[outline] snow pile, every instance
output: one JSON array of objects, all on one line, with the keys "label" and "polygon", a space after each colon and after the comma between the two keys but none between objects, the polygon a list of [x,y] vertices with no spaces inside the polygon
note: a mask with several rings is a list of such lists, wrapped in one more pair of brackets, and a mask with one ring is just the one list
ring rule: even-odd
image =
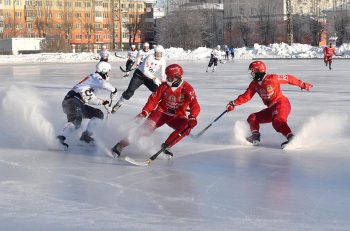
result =
[{"label": "snow pile", "polygon": [[[279,44],[275,43],[267,46],[256,44],[251,48],[249,47],[235,48],[235,58],[238,59],[267,58],[323,58],[323,47],[315,47],[305,44],[301,44],[295,43],[290,46],[284,42]],[[64,63],[72,63],[95,62],[99,59],[98,54],[94,53],[82,52],[84,53],[47,53],[19,55],[4,55],[0,56],[0,63],[40,63],[44,62],[53,63],[59,62]],[[182,48],[176,48],[172,47],[167,49],[166,50],[166,56],[167,60],[207,60],[210,56],[212,48],[200,47],[194,50],[185,50]],[[116,51],[117,56],[114,55],[115,52],[110,52],[109,60],[112,62],[119,61],[126,61],[127,51]],[[344,44],[337,49],[338,54],[343,54],[343,57],[350,58],[350,44]]]}]

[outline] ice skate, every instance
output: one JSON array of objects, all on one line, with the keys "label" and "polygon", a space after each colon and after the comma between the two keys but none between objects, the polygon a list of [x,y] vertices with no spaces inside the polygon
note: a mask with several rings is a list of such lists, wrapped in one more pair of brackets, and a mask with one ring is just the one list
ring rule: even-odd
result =
[{"label": "ice skate", "polygon": [[122,151],[123,147],[123,146],[119,141],[111,150],[113,157],[114,158],[119,157]]},{"label": "ice skate", "polygon": [[291,134],[287,137],[287,141],[286,141],[281,144],[281,148],[284,149],[287,144],[291,142],[294,138],[294,136],[295,135]]},{"label": "ice skate", "polygon": [[168,147],[167,146],[164,142],[161,146],[161,148],[167,147],[163,152],[164,153],[159,154],[158,158],[159,157],[161,159],[168,160],[172,158],[173,158],[173,153],[169,150],[170,148]]},{"label": "ice skate", "polygon": [[65,150],[68,149],[69,146],[66,142],[65,144],[66,137],[62,135],[58,135],[56,138],[58,139],[60,144],[62,145]]},{"label": "ice skate", "polygon": [[92,133],[87,131],[84,131],[81,136],[80,139],[80,141],[84,142],[82,143],[90,144],[94,145],[94,141],[95,141],[93,137],[92,139]]},{"label": "ice skate", "polygon": [[253,132],[251,136],[247,137],[246,140],[251,143],[255,146],[259,145],[260,141],[260,136],[262,135],[258,132]]}]

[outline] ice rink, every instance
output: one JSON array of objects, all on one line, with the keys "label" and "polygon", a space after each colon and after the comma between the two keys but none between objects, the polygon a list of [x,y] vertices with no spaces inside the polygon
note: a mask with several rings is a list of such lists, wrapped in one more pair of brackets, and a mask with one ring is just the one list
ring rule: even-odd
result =
[{"label": "ice rink", "polygon": [[[1,73],[0,95],[1,99],[0,124],[0,230],[52,231],[125,230],[188,230],[192,231],[215,230],[308,230],[313,231],[350,230],[350,136],[349,123],[350,99],[350,64],[348,60],[335,60],[332,72],[320,60],[266,60],[268,73],[291,74],[315,85],[311,92],[301,91],[297,86],[283,85],[284,93],[291,100],[292,110],[288,122],[296,136],[295,142],[286,150],[280,149],[280,144],[286,139],[272,129],[271,124],[261,125],[261,146],[253,147],[243,142],[246,131],[246,119],[250,113],[261,110],[265,107],[257,94],[253,100],[222,117],[198,139],[187,137],[172,149],[175,156],[171,161],[158,159],[149,167],[133,166],[127,162],[110,157],[107,152],[114,144],[138,126],[132,119],[140,112],[150,93],[146,87],[141,86],[130,100],[116,113],[99,123],[95,135],[97,146],[82,146],[79,142],[80,130],[67,140],[70,145],[69,151],[58,151],[53,149],[55,138],[67,120],[61,108],[61,102],[67,91],[85,76],[94,71],[94,63],[76,64],[12,64],[0,65]],[[250,60],[240,60],[233,63],[220,64],[215,72],[205,72],[207,61],[179,63],[184,67],[186,80],[195,88],[202,110],[192,134],[196,134],[223,112],[227,103],[245,91],[250,81],[247,70]],[[146,159],[159,150],[161,144],[172,130],[165,126],[158,129],[153,135],[134,142],[123,153],[137,159]],[[110,81],[118,90],[118,97],[126,88],[130,79],[123,79],[118,67],[124,63],[112,62],[113,75]],[[100,92],[102,97],[108,98],[108,92]]]}]

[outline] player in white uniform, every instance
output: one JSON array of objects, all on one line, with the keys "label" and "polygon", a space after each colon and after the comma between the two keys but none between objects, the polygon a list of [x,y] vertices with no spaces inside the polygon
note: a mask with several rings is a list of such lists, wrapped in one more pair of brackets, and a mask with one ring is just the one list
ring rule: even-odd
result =
[{"label": "player in white uniform", "polygon": [[[165,53],[163,46],[159,45],[155,48],[155,53],[147,56],[145,59],[138,67],[135,71],[131,79],[128,87],[123,93],[118,102],[114,105],[112,109],[112,114],[119,109],[125,100],[129,100],[133,96],[135,91],[142,85],[144,84],[150,91],[155,92],[158,87],[162,82],[166,82],[165,67],[166,69],[166,62],[164,57]],[[155,74],[160,69],[161,80],[158,79]]]},{"label": "player in white uniform", "polygon": [[217,66],[218,62],[218,61],[222,59],[222,53],[220,49],[221,48],[218,44],[216,48],[212,50],[210,60],[208,66],[206,70],[207,73],[209,69],[214,63],[214,65],[212,71],[213,72],[214,72]]},{"label": "player in white uniform", "polygon": [[148,42],[145,42],[143,45],[143,49],[139,50],[137,55],[136,62],[136,66],[142,65],[141,64],[147,56],[151,54],[150,46]]},{"label": "player in white uniform", "polygon": [[122,77],[128,77],[131,69],[134,64],[135,63],[138,52],[135,45],[133,45],[135,44],[131,45],[131,49],[128,52],[128,59],[126,63],[126,71],[127,71],[125,75]]},{"label": "player in white uniform", "polygon": [[83,119],[89,119],[86,130],[81,134],[80,140],[86,143],[90,143],[94,141],[92,137],[93,129],[97,119],[103,119],[104,115],[102,111],[89,105],[103,105],[105,106],[109,104],[109,100],[104,100],[99,98],[95,95],[99,89],[104,89],[110,91],[110,98],[111,100],[116,97],[117,89],[106,81],[109,79],[108,74],[111,70],[111,66],[109,63],[101,61],[96,66],[96,72],[87,76],[72,88],[66,95],[62,103],[62,107],[64,112],[67,116],[68,121],[57,138],[64,148],[68,148],[68,144],[64,141],[72,132],[80,127]]},{"label": "player in white uniform", "polygon": [[102,46],[102,49],[99,54],[100,58],[100,63],[101,61],[105,62],[108,62],[109,55],[109,51],[107,50],[106,46]]}]

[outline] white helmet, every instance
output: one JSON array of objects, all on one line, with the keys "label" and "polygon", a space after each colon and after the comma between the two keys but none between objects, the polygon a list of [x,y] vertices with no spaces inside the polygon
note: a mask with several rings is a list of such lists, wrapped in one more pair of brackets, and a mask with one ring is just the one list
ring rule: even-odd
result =
[{"label": "white helmet", "polygon": [[101,50],[100,55],[101,62],[102,61],[108,61],[109,56],[109,52],[106,50]]},{"label": "white helmet", "polygon": [[100,62],[96,65],[96,72],[100,74],[103,78],[107,80],[108,78],[109,80],[108,74],[111,70],[112,69],[110,64],[106,62],[102,61]]},{"label": "white helmet", "polygon": [[156,58],[157,59],[163,58],[161,57],[164,55],[165,51],[164,47],[161,45],[157,45],[154,49],[154,54]]},{"label": "white helmet", "polygon": [[132,49],[135,49],[136,47],[135,43],[134,45],[133,43],[131,46]]},{"label": "white helmet", "polygon": [[143,45],[144,49],[146,47],[150,48],[148,47],[150,46],[148,42],[145,42]]},{"label": "white helmet", "polygon": [[221,46],[219,45],[217,45],[217,49],[220,50],[221,48]]}]

